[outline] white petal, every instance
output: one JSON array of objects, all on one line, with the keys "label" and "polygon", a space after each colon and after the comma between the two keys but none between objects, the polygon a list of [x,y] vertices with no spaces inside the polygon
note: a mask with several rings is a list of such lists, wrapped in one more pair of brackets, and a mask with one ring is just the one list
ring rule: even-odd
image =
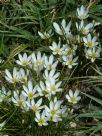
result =
[{"label": "white petal", "polygon": [[12,79],[11,73],[6,69],[5,72],[8,77]]},{"label": "white petal", "polygon": [[26,60],[27,60],[27,54],[25,52],[23,55],[23,59]]},{"label": "white petal", "polygon": [[69,96],[72,97],[73,97],[73,92],[70,88],[69,92]]},{"label": "white petal", "polygon": [[21,54],[18,55],[20,61],[24,60],[23,59]]},{"label": "white petal", "polygon": [[42,98],[41,98],[37,101],[37,105],[40,106],[42,103]]},{"label": "white petal", "polygon": [[77,89],[74,94],[74,97],[77,97],[79,95],[79,91]]},{"label": "white petal", "polygon": [[37,119],[40,119],[40,113],[38,112],[36,112],[36,115]]},{"label": "white petal", "polygon": [[59,26],[55,21],[53,24],[53,25],[55,29],[58,34],[62,35],[62,31]]},{"label": "white petal", "polygon": [[33,86],[31,81],[28,82],[28,87],[29,91],[32,91],[33,90]]},{"label": "white petal", "polygon": [[63,19],[61,24],[65,32],[66,27],[66,23],[65,19]]},{"label": "white petal", "polygon": [[44,37],[43,33],[42,33],[38,31],[39,36],[43,39],[44,39]]}]

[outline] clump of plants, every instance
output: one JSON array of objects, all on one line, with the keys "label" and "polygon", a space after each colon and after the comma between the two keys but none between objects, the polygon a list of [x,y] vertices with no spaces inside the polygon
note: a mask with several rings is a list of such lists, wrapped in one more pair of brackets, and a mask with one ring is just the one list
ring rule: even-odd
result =
[{"label": "clump of plants", "polygon": [[[2,110],[0,113],[1,117],[0,123],[1,121],[0,128],[1,132],[9,135],[10,133],[17,135],[34,135],[34,133],[37,135],[55,135],[59,135],[63,133],[63,135],[76,135],[87,134],[87,132],[84,133],[83,129],[79,134],[76,128],[80,129],[81,119],[79,118],[85,115],[79,114],[85,111],[81,103],[84,99],[83,92],[81,95],[83,85],[79,80],[80,77],[75,77],[78,79],[77,82],[73,80],[74,76],[80,76],[80,69],[87,66],[87,64],[90,69],[90,65],[94,66],[98,65],[101,54],[101,43],[99,39],[99,35],[96,31],[96,27],[100,25],[100,23],[92,20],[90,23],[89,18],[89,9],[82,5],[83,6],[78,7],[76,11],[75,19],[67,21],[66,19],[59,20],[59,24],[57,21],[53,21],[51,26],[48,31],[43,32],[39,30],[37,34],[40,38],[42,45],[44,41],[44,43],[47,48],[41,52],[39,49],[33,51],[29,48],[22,52],[18,53],[14,56],[13,60],[13,64],[10,69],[5,67],[3,75],[0,81],[0,107]],[[3,65],[7,64],[4,59],[0,56],[0,64]],[[22,130],[21,132],[16,134],[16,128],[17,131]],[[85,95],[91,99],[90,95]],[[61,127],[62,132],[58,131]],[[90,75],[92,76],[92,71],[90,71]],[[67,128],[68,129],[72,129],[71,133]],[[56,131],[52,131],[55,127]],[[94,97],[91,98],[95,101]],[[10,112],[12,114],[10,117]],[[84,76],[84,69],[83,74]]]}]

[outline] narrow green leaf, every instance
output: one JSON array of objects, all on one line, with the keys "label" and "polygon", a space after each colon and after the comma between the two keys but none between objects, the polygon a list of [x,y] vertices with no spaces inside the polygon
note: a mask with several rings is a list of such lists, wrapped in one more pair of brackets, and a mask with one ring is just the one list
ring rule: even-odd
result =
[{"label": "narrow green leaf", "polygon": [[81,94],[83,94],[90,98],[91,99],[95,101],[99,104],[102,105],[102,100],[96,98],[90,95],[83,93]]}]

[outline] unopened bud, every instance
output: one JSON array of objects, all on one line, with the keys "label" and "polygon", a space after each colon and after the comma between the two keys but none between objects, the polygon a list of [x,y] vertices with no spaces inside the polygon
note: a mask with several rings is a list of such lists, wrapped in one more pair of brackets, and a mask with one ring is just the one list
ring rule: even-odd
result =
[{"label": "unopened bud", "polygon": [[69,124],[71,129],[72,128],[76,128],[76,126],[77,126],[75,122],[71,122]]}]

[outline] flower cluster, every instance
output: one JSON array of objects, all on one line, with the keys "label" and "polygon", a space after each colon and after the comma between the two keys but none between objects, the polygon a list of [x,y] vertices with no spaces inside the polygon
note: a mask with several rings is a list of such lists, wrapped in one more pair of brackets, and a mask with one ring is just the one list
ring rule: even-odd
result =
[{"label": "flower cluster", "polygon": [[94,32],[94,28],[97,24],[93,21],[93,22],[86,25],[85,26],[86,22],[84,21],[87,17],[88,19],[89,14],[88,16],[88,9],[84,9],[86,8],[83,6],[81,6],[80,10],[79,8],[77,9],[78,17],[80,20],[80,24],[76,23],[76,26],[79,33],[83,41],[85,49],[84,52],[85,50],[85,54],[86,58],[91,60],[91,62],[94,62],[96,58],[99,58],[100,56],[101,48],[99,46],[98,38],[95,34],[94,36],[93,30]]},{"label": "flower cluster", "polygon": [[[32,54],[28,56],[27,53],[21,54],[18,55],[18,60],[15,60],[15,62],[18,66],[13,68],[12,72],[7,69],[5,71],[5,78],[8,83],[11,84],[12,90],[13,90],[13,94],[12,95],[12,91],[6,91],[5,87],[3,87],[0,91],[0,102],[7,100],[9,100],[9,102],[11,102],[16,106],[22,109],[22,112],[28,112],[32,110],[34,113],[34,119],[38,124],[40,126],[44,125],[47,126],[49,121],[55,122],[62,121],[62,118],[66,116],[67,114],[67,107],[63,104],[63,100],[60,100],[59,95],[57,95],[63,91],[61,90],[63,90],[61,86],[62,82],[59,80],[60,72],[57,72],[56,68],[58,63],[57,59],[56,61],[53,55],[49,56],[49,57],[44,54],[41,54],[41,52],[34,53],[34,51]],[[71,101],[67,101],[74,103],[72,104],[77,103],[79,99],[77,101],[75,97],[75,102]],[[67,100],[68,96],[68,94],[67,93],[66,98]],[[74,100],[74,96],[77,97],[77,95],[74,95],[73,98]]]},{"label": "flower cluster", "polygon": [[78,64],[79,53],[80,55],[81,53],[83,57],[83,54],[86,58],[91,60],[91,62],[94,62],[96,58],[98,58],[100,57],[101,47],[100,49],[100,44],[98,40],[98,38],[94,32],[94,29],[96,25],[99,25],[99,23],[95,23],[95,21],[94,21],[91,23],[87,23],[87,20],[86,20],[89,16],[88,11],[89,10],[82,5],[80,8],[77,8],[77,14],[78,22],[75,22],[75,24],[76,28],[73,29],[71,20],[67,25],[67,23],[64,18],[59,26],[59,24],[53,21],[53,26],[55,31],[58,35],[59,37],[59,41],[58,43],[54,41],[53,41],[51,46],[49,46],[49,47],[54,55],[57,55],[59,61],[63,62],[63,65],[67,65],[70,69],[74,66]]},{"label": "flower cluster", "polygon": [[[15,62],[18,66],[13,68],[12,72],[10,72],[7,68],[5,71],[5,78],[12,88],[13,92],[13,94],[12,95],[12,91],[6,91],[5,87],[3,87],[0,91],[0,102],[7,100],[8,100],[18,107],[21,108],[22,112],[28,112],[32,110],[34,113],[34,119],[38,124],[40,126],[44,125],[47,126],[49,121],[56,122],[62,121],[62,117],[66,117],[67,113],[67,106],[63,104],[63,100],[60,100],[59,93],[61,93],[63,90],[61,86],[62,86],[62,82],[59,80],[60,72],[57,72],[56,68],[58,63],[57,59],[56,61],[53,55],[49,56],[49,57],[44,54],[41,54],[41,52],[34,53],[34,51],[29,57],[26,53],[18,55],[18,60],[15,60]],[[72,91],[69,91],[69,96],[67,93],[66,98],[70,103],[75,104],[80,100],[80,97],[78,96],[79,92],[77,91],[76,90],[74,95]]]}]

